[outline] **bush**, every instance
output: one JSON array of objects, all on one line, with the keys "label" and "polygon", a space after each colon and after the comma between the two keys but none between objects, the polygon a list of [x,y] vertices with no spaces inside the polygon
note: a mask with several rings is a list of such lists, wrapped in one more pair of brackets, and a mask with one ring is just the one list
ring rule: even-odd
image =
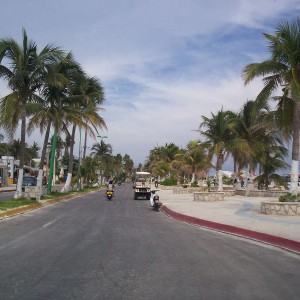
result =
[{"label": "bush", "polygon": [[222,180],[223,184],[230,185],[234,184],[233,183],[233,178],[232,178],[225,176],[224,176]]},{"label": "bush", "polygon": [[160,182],[161,185],[168,186],[172,186],[177,185],[177,180],[175,179],[168,178],[170,179],[165,179],[164,181]]},{"label": "bush", "polygon": [[294,195],[290,193],[285,194],[287,195],[281,195],[279,198],[279,202],[300,202],[300,199],[298,195]]},{"label": "bush", "polygon": [[191,183],[191,187],[199,187],[198,183],[195,181]]}]

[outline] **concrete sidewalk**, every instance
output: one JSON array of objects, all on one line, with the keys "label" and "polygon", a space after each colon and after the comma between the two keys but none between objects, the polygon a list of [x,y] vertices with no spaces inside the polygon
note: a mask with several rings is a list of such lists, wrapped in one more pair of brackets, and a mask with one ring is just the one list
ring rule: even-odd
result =
[{"label": "concrete sidewalk", "polygon": [[13,185],[4,186],[0,187],[0,192],[6,192],[15,191],[16,189],[16,184],[11,184]]},{"label": "concrete sidewalk", "polygon": [[273,216],[260,213],[260,205],[261,201],[268,201],[277,200],[277,198],[268,198],[237,196],[225,197],[224,201],[212,202],[205,202],[193,201],[193,194],[174,194],[172,190],[161,190],[157,192],[163,205],[162,210],[173,218],[190,223],[225,232],[238,235],[268,243],[300,253],[300,216]]}]

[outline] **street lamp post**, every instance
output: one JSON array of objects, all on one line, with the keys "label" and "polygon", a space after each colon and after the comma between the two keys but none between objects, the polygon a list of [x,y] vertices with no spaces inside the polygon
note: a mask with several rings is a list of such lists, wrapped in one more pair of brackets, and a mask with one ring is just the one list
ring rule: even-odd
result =
[{"label": "street lamp post", "polygon": [[[102,184],[102,168],[101,170],[102,164],[102,155],[101,153],[100,160],[100,169],[99,171],[100,175],[99,173],[100,177],[100,187]],[[97,135],[97,137],[101,138],[100,146],[100,148],[103,141],[103,139],[108,138],[107,136],[103,136]]]}]

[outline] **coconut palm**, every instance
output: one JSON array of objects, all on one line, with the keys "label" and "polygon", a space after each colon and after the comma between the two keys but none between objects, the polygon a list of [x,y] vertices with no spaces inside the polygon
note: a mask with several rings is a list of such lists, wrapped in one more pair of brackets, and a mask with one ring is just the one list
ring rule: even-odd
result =
[{"label": "coconut palm", "polygon": [[209,159],[208,158],[206,146],[207,146],[205,143],[201,143],[199,139],[195,139],[197,140],[190,141],[187,145],[187,147],[185,151],[176,155],[176,159],[182,160],[183,164],[181,168],[189,170],[189,173],[192,175],[191,182],[195,182],[196,178],[196,174],[198,171],[207,169],[211,167],[211,164]]},{"label": "coconut palm", "polygon": [[253,63],[246,66],[243,70],[244,82],[247,84],[257,77],[263,77],[264,87],[257,97],[256,102],[260,105],[267,102],[274,92],[278,91],[279,88],[283,90],[283,94],[287,94],[290,99],[293,99],[293,110],[290,110],[291,115],[288,117],[294,121],[290,126],[293,141],[292,152],[291,175],[290,193],[297,194],[298,178],[299,148],[299,137],[300,121],[299,117],[300,109],[300,70],[299,66],[300,60],[299,56],[300,48],[300,18],[298,18],[290,24],[286,21],[279,25],[274,35],[264,33],[264,35],[268,41],[271,56],[269,60],[264,61],[260,63]]},{"label": "coconut palm", "polygon": [[[205,117],[207,116],[202,116],[203,122],[200,124],[199,131],[206,139],[205,143],[207,144],[208,150],[208,154],[211,160],[215,155],[216,159],[216,174],[218,178],[218,189],[219,191],[223,190],[222,181],[222,167],[224,162],[229,156],[233,151],[239,151],[243,152],[248,150],[249,147],[244,139],[237,137],[235,130],[235,125],[236,115],[231,111],[224,111],[222,109],[215,114],[211,113],[211,118]],[[204,126],[206,130],[201,130]]]},{"label": "coconut palm", "polygon": [[48,147],[51,127],[54,127],[55,133],[59,132],[62,126],[62,122],[67,106],[63,106],[62,104],[65,97],[65,88],[70,80],[69,75],[74,67],[74,62],[71,54],[69,53],[68,55],[50,66],[43,86],[41,90],[41,96],[36,103],[31,103],[28,110],[29,110],[30,119],[28,123],[28,133],[31,133],[37,126],[40,130],[42,136],[44,133],[44,138],[38,175],[37,186],[42,186],[43,167],[45,163],[47,147]]},{"label": "coconut palm", "polygon": [[98,159],[100,168],[99,177],[99,184],[103,183],[102,182],[102,173],[104,165],[104,163],[106,160],[110,160],[112,152],[112,148],[111,144],[107,143],[105,143],[102,139],[100,143],[96,143],[92,146],[91,150],[91,155]]},{"label": "coconut palm", "polygon": [[273,146],[267,145],[263,151],[257,153],[257,158],[259,162],[261,169],[262,174],[256,177],[254,181],[257,182],[259,187],[263,187],[267,190],[270,183],[272,181],[280,185],[285,185],[285,181],[284,181],[283,177],[275,173],[278,169],[289,167],[288,166],[284,159],[288,152],[286,148],[279,145]]},{"label": "coconut palm", "polygon": [[28,40],[26,31],[23,28],[23,40],[22,44],[18,44],[15,40],[9,38],[5,39],[0,39],[0,77],[4,78],[7,82],[9,87],[12,91],[11,93],[0,100],[0,116],[2,125],[12,136],[18,125],[18,121],[21,120],[21,138],[19,175],[17,189],[15,195],[15,199],[22,196],[23,169],[24,163],[26,127],[26,107],[28,103],[33,102],[39,98],[36,93],[43,84],[49,66],[54,63],[57,59],[61,57],[62,52],[59,48],[52,45],[48,45],[41,50],[38,54],[36,43]]},{"label": "coconut palm", "polygon": [[[77,72],[75,72],[74,80],[69,87],[69,94],[65,101],[68,105],[70,114],[65,115],[66,122],[64,128],[70,139],[70,144],[69,163],[67,179],[63,188],[62,191],[66,191],[69,190],[72,176],[73,166],[73,154],[75,139],[76,128],[79,127],[80,133],[82,128],[87,131],[90,135],[95,138],[95,131],[97,134],[99,129],[107,128],[105,122],[98,112],[102,110],[102,108],[96,105],[104,100],[102,96],[103,90],[99,84],[99,90],[96,90],[96,86],[94,83],[91,89],[91,80],[83,71],[78,68]],[[72,130],[67,129],[70,125]]]},{"label": "coconut palm", "polygon": [[163,177],[168,176],[171,174],[172,170],[172,162],[175,158],[175,157],[178,152],[179,148],[173,143],[169,143],[171,144],[166,143],[165,146],[155,147],[154,149],[150,150],[150,153],[145,166],[149,170],[150,170],[153,175],[153,176],[158,177],[159,182],[161,176]]},{"label": "coconut palm", "polygon": [[[96,107],[104,102],[104,90],[100,82],[97,78],[93,77],[88,77],[87,75],[86,80],[86,84],[83,90],[83,93],[85,100],[86,103],[92,103],[92,105]],[[85,158],[86,154],[87,142],[87,138],[88,132],[89,131],[85,130],[84,136],[83,157],[83,161]],[[102,126],[100,127],[106,128],[106,126],[104,121],[103,119]]]},{"label": "coconut palm", "polygon": [[246,141],[249,147],[248,147],[247,151],[240,151],[236,150],[231,153],[234,159],[234,172],[240,172],[240,168],[246,168],[250,173],[254,172],[257,166],[256,153],[257,151],[261,151],[265,145],[264,142],[264,137],[271,131],[277,130],[276,125],[274,121],[274,114],[270,112],[268,106],[265,105],[264,107],[258,108],[255,101],[247,101],[242,107],[237,116],[235,123],[235,128],[237,136]]},{"label": "coconut palm", "polygon": [[83,163],[82,169],[82,175],[84,175],[85,180],[88,186],[90,185],[90,183],[95,181],[96,180],[97,180],[96,174],[99,167],[99,162],[95,157],[87,156]]}]

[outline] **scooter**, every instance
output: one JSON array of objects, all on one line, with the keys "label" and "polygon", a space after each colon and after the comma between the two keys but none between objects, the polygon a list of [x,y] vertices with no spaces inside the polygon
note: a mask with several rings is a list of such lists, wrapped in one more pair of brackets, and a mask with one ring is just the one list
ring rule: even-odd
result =
[{"label": "scooter", "polygon": [[106,192],[106,196],[108,200],[112,200],[112,199],[114,195],[114,191],[112,190],[107,190]]},{"label": "scooter", "polygon": [[161,207],[161,204],[159,200],[159,196],[155,193],[157,191],[155,190],[151,191],[152,194],[150,199],[151,207],[157,212],[159,212],[159,208]]},{"label": "scooter", "polygon": [[156,195],[154,197],[154,210],[158,212],[159,212],[159,209],[161,205],[159,201],[159,197],[160,196]]}]

